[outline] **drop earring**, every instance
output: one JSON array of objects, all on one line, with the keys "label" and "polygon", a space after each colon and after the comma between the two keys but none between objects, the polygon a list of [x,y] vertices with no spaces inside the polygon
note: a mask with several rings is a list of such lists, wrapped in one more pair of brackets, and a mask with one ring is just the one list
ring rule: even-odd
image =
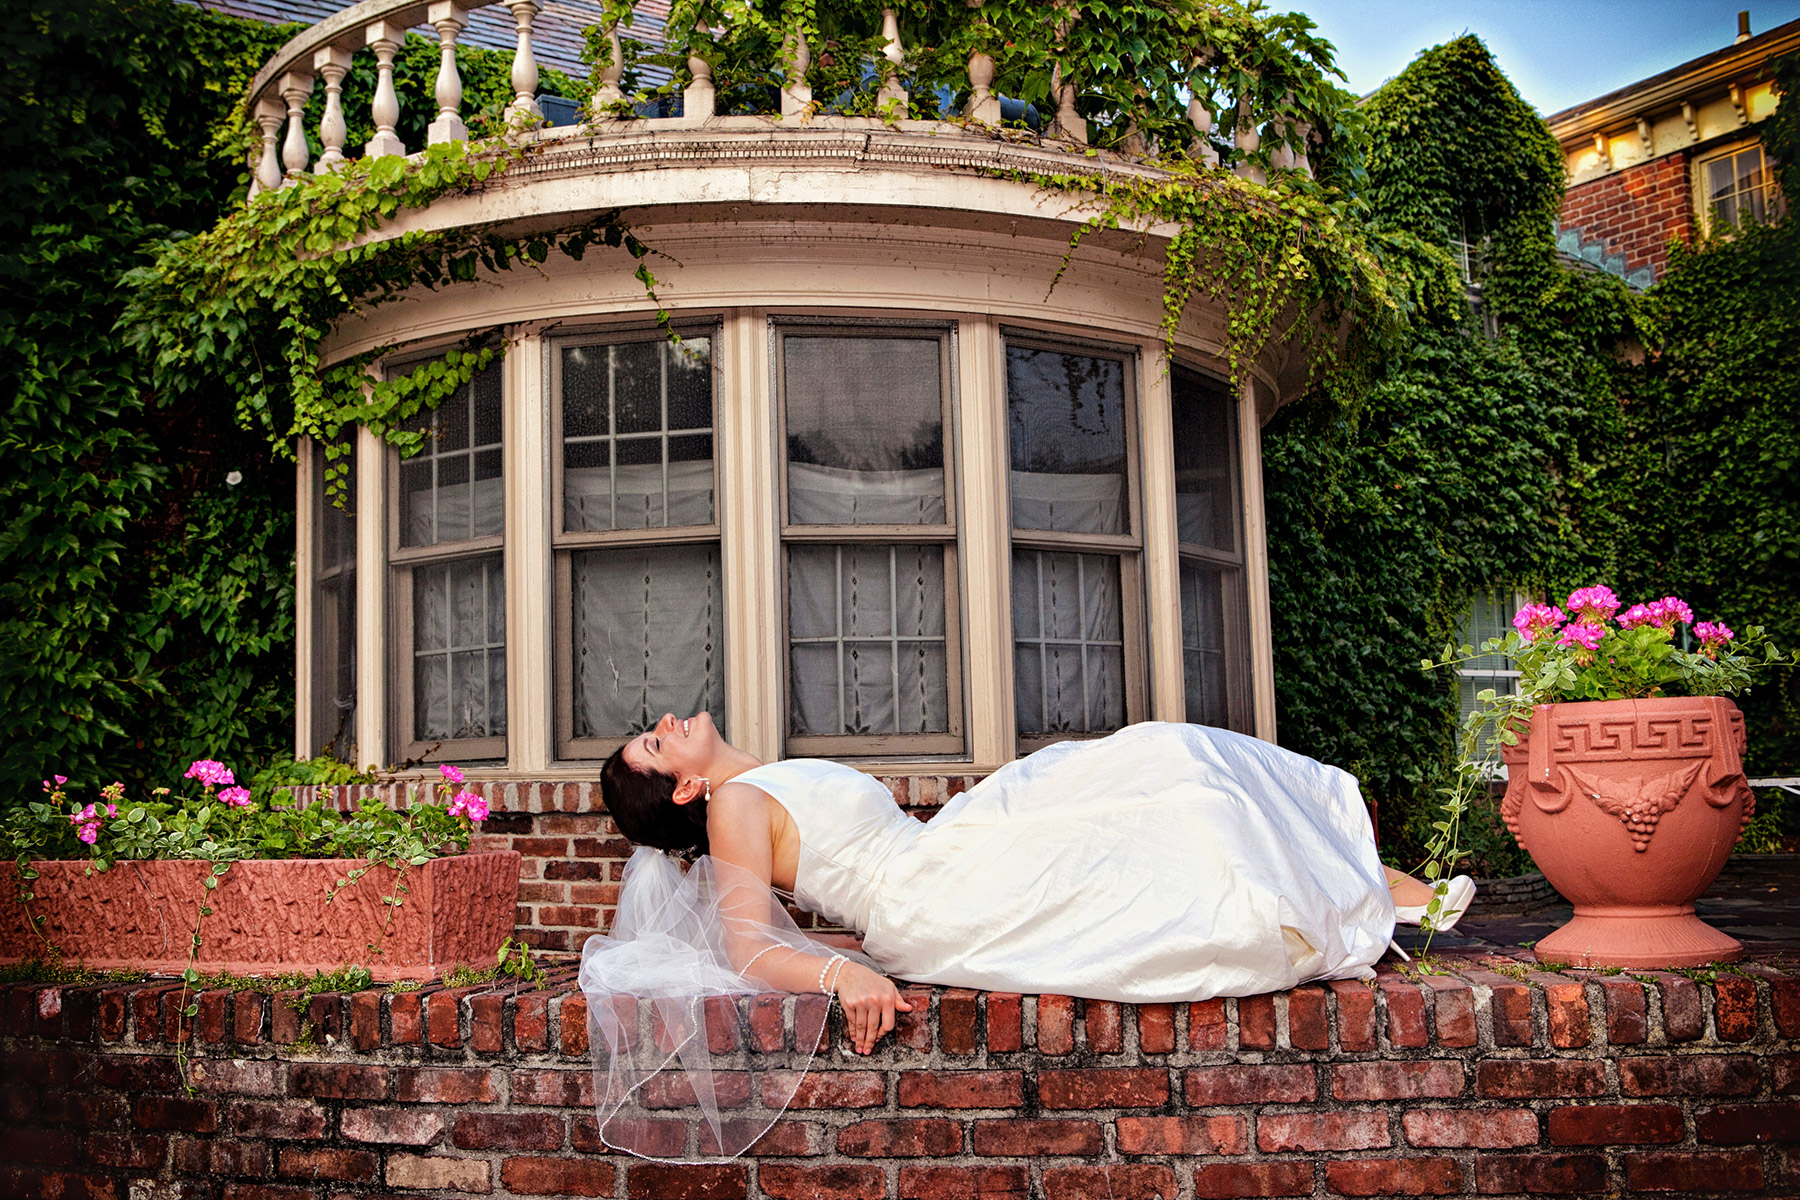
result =
[{"label": "drop earring", "polygon": [[704,802],[710,802],[711,792],[710,779],[702,777],[701,782],[705,785]]}]

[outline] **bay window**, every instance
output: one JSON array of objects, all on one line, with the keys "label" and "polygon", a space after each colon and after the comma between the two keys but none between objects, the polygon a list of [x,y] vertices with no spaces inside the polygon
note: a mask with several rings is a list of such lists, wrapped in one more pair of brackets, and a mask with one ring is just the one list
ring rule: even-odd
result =
[{"label": "bay window", "polygon": [[[356,465],[354,428],[329,453],[324,443],[312,446],[313,590],[312,720],[309,752],[353,762],[356,745]],[[339,485],[328,494],[327,472]]]},{"label": "bay window", "polygon": [[1246,623],[1240,493],[1233,450],[1237,443],[1236,404],[1225,382],[1178,365],[1172,372],[1171,393],[1174,452],[1176,517],[1179,541],[1183,677],[1187,721],[1245,731],[1250,727]]}]

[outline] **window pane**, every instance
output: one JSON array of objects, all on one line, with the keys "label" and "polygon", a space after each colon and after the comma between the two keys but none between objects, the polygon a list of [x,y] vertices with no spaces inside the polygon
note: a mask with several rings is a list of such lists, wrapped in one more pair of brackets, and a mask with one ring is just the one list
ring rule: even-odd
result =
[{"label": "window pane", "polygon": [[[341,442],[334,459],[321,444],[314,449],[318,525],[316,533],[312,666],[312,753],[349,761],[355,752],[356,531],[356,452],[353,434]],[[327,471],[334,472],[342,484],[335,499],[327,495]]]},{"label": "window pane", "polygon": [[650,728],[666,711],[683,716],[710,711],[723,730],[723,615],[719,550],[715,544],[575,552],[571,557],[573,732],[576,737],[627,737]]},{"label": "window pane", "polygon": [[1184,688],[1188,722],[1224,728],[1230,725],[1224,605],[1224,572],[1184,560],[1179,568],[1182,609]]},{"label": "window pane", "polygon": [[424,445],[418,454],[402,463],[400,473],[400,541],[406,547],[426,546],[500,534],[504,521],[500,444],[501,414],[500,368],[496,364],[431,411],[422,412],[406,423],[407,429],[424,434]]},{"label": "window pane", "polygon": [[1734,190],[1734,175],[1731,162],[1728,158],[1713,161],[1708,164],[1709,198],[1716,201],[1730,196]]},{"label": "window pane", "polygon": [[800,735],[942,733],[949,729],[945,612],[944,548],[918,545],[838,546],[795,545],[789,548],[790,732]]},{"label": "window pane", "polygon": [[946,519],[942,398],[942,343],[939,338],[790,336],[783,340],[788,460],[788,519],[797,524],[944,524]]},{"label": "window pane", "polygon": [[1007,356],[1013,522],[1015,528],[1093,533],[1128,533],[1126,502],[1126,449],[1123,363],[1113,359],[1009,346]]},{"label": "window pane", "polygon": [[[1502,638],[1512,630],[1511,619],[1514,612],[1512,592],[1484,592],[1474,597],[1462,630],[1462,641],[1479,649],[1484,642],[1497,637]],[[1465,665],[1464,669],[1483,671],[1506,670],[1510,665],[1502,654],[1478,655]]]},{"label": "window pane", "polygon": [[1023,733],[1098,732],[1120,727],[1124,722],[1124,683],[1120,564],[1117,557],[1014,549],[1012,595],[1015,645],[1015,697],[1019,730]]},{"label": "window pane", "polygon": [[1235,409],[1227,385],[1179,368],[1173,374],[1172,407],[1178,540],[1229,552],[1236,552],[1236,494],[1231,482],[1235,443]]},{"label": "window pane", "polygon": [[501,736],[506,732],[504,588],[501,558],[496,555],[413,570],[414,740],[429,741]]},{"label": "window pane", "polygon": [[[689,336],[677,347],[666,341],[631,342],[605,346],[572,346],[562,348],[563,414],[563,530],[573,532],[655,528],[711,524],[715,517],[711,427],[712,385],[709,338]],[[689,431],[687,436],[670,437],[673,430]]]}]

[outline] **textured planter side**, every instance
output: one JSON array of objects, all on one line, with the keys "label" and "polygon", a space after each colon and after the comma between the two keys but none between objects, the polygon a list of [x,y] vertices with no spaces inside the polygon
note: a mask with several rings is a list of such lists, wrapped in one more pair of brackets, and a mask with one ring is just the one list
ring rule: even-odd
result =
[{"label": "textured planter side", "polygon": [[[505,851],[439,858],[405,872],[408,891],[391,917],[381,897],[394,895],[395,870],[378,866],[327,902],[328,889],[360,860],[252,860],[235,863],[210,894],[203,891],[209,863],[177,860],[120,862],[107,872],[89,874],[85,861],[40,862],[31,911],[47,918],[42,933],[70,959],[98,969],[135,968],[166,975],[183,971],[199,899],[206,894],[214,911],[202,922],[199,970],[263,975],[324,970],[366,962],[378,979],[430,979],[457,963],[488,966],[514,925],[520,855]],[[0,962],[15,962],[43,951],[16,897],[15,868],[6,864],[0,902]]]},{"label": "textured planter side", "polygon": [[1741,943],[1709,927],[1694,915],[1694,901],[1713,883],[1755,808],[1740,761],[1745,737],[1742,714],[1728,699],[1708,697],[1562,703],[1535,707],[1527,736],[1505,752],[1510,778],[1501,813],[1509,828],[1556,889],[1573,904],[1574,918],[1534,947],[1539,959],[1583,966],[1682,967],[1741,958]]}]

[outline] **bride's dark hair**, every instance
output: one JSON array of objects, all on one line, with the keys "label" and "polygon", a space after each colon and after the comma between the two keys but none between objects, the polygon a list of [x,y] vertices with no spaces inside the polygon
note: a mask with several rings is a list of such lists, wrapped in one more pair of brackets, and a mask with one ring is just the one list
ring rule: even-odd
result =
[{"label": "bride's dark hair", "polygon": [[685,805],[677,805],[672,798],[678,782],[674,775],[659,772],[634,770],[624,761],[622,747],[610,755],[599,772],[602,799],[622,834],[631,842],[689,856],[707,854],[706,801],[698,798]]}]

